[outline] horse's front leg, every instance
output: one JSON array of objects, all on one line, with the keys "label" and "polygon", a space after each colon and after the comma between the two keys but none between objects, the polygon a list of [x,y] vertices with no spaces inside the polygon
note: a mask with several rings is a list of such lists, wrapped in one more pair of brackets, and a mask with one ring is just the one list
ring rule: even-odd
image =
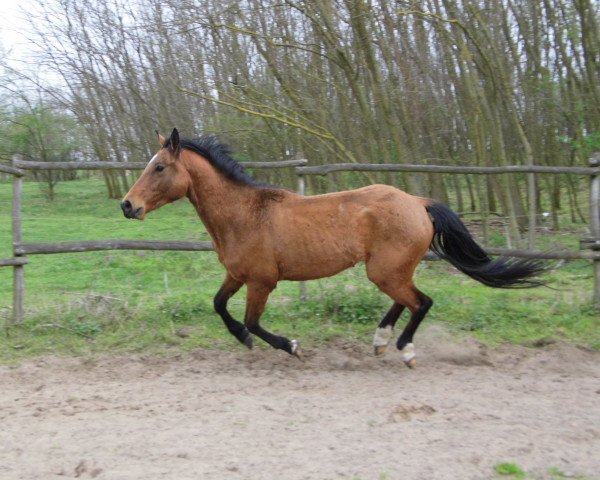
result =
[{"label": "horse's front leg", "polygon": [[272,334],[261,327],[259,323],[260,317],[264,311],[267,300],[269,295],[274,288],[260,283],[247,283],[247,289],[246,310],[244,323],[248,330],[275,348],[284,350],[290,354],[301,357],[298,341],[294,340],[290,340],[285,337]]},{"label": "horse's front leg", "polygon": [[241,287],[243,283],[233,278],[231,275],[227,274],[226,278],[218,292],[214,298],[214,307],[216,312],[220,315],[229,331],[233,335],[242,343],[251,349],[253,345],[251,336],[247,328],[241,323],[233,318],[227,310],[227,302]]}]

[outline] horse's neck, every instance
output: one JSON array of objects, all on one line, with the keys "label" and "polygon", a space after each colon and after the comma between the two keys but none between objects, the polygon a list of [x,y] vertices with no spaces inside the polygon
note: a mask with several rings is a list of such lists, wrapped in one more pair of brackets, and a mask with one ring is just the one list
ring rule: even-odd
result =
[{"label": "horse's neck", "polygon": [[202,159],[196,159],[187,162],[187,168],[192,181],[192,185],[188,197],[215,243],[221,244],[237,230],[243,230],[249,216],[248,207],[253,204],[256,193],[254,188],[244,185],[240,185],[226,178],[206,161]]}]

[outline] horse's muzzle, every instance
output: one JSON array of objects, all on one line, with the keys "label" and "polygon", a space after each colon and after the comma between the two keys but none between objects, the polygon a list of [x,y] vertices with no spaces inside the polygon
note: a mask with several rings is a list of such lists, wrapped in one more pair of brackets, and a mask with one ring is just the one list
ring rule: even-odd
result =
[{"label": "horse's muzzle", "polygon": [[121,207],[125,217],[132,219],[142,219],[143,215],[144,207],[138,207],[136,210],[129,200],[125,200],[121,203]]}]

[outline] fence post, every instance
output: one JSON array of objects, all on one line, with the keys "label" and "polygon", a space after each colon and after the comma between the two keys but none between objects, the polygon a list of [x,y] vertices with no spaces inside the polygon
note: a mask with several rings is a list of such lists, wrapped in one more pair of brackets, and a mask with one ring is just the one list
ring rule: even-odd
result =
[{"label": "fence post", "polygon": [[[591,175],[590,196],[590,227],[592,236],[592,240],[596,242],[600,241],[600,175],[596,174]],[[600,308],[600,260],[596,258],[593,260],[594,268],[594,295],[593,300],[596,306]],[[600,167],[600,152],[596,152],[590,159],[590,167]]]},{"label": "fence post", "polygon": [[[299,172],[298,177],[298,194],[304,197],[305,193],[305,176]],[[305,281],[300,281],[300,301],[303,302],[307,300],[307,286]]]},{"label": "fence post", "polygon": [[[13,257],[17,257],[16,248],[16,244],[22,241],[21,203],[22,188],[23,180],[21,176],[15,176],[13,180],[12,205],[12,229]],[[15,265],[13,268],[13,323],[19,323],[23,320],[24,306],[24,265]],[[16,154],[13,158],[13,164],[20,160]]]},{"label": "fence post", "polygon": [[533,251],[535,247],[536,227],[536,185],[535,178],[536,178],[534,173],[527,174],[528,190],[528,206],[529,210],[528,227],[528,249]]}]

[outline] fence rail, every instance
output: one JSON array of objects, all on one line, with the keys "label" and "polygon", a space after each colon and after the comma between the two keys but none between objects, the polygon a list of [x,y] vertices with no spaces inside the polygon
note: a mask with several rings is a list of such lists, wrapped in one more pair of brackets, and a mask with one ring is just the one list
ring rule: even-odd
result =
[{"label": "fence rail", "polygon": [[600,261],[600,252],[588,251],[573,251],[565,250],[535,251],[489,247],[485,247],[485,251],[492,255],[497,255],[515,257],[519,258],[534,259],[561,260],[580,260],[578,259]]},{"label": "fence rail", "polygon": [[117,240],[99,240],[95,241],[64,242],[42,243],[15,243],[14,250],[17,255],[44,254],[70,253],[114,250],[156,250],[187,251],[210,251],[214,250],[212,242],[161,241]]},{"label": "fence rail", "polygon": [[394,172],[429,173],[474,174],[505,174],[512,173],[557,174],[596,175],[600,175],[600,167],[596,166],[587,167],[551,166],[532,166],[520,165],[489,167],[463,166],[429,165],[378,164],[368,164],[341,163],[318,166],[296,167],[296,173],[300,175],[325,175],[329,173],[343,171]]},{"label": "fence rail", "polygon": [[[463,174],[497,174],[516,173],[539,174],[569,174],[590,176],[591,181],[590,198],[591,230],[593,237],[581,240],[582,251],[550,251],[546,252],[495,248],[486,247],[486,251],[493,255],[506,255],[524,258],[555,259],[573,260],[584,259],[593,261],[595,274],[594,300],[600,306],[600,252],[597,247],[600,242],[600,154],[595,154],[590,161],[590,167],[505,166],[497,167],[480,167],[424,165],[372,164],[333,164],[321,166],[306,166],[307,159],[273,162],[243,162],[245,168],[286,168],[295,167],[295,171],[298,176],[298,192],[303,195],[305,188],[304,176],[309,175],[326,175],[333,172],[350,171],[409,172]],[[213,251],[212,242],[159,241],[143,240],[98,240],[74,242],[22,242],[21,207],[22,178],[28,170],[140,170],[146,168],[146,163],[134,162],[43,162],[25,161],[15,157],[12,167],[0,164],[0,172],[13,175],[12,222],[13,259],[0,259],[0,267],[13,267],[13,321],[18,322],[23,318],[24,288],[24,266],[29,262],[27,255],[83,252],[113,250],[157,250],[188,251]],[[436,259],[435,255],[430,252],[425,259]],[[306,291],[301,286],[301,292]]]},{"label": "fence rail", "polygon": [[4,173],[12,175],[16,177],[20,177],[25,175],[26,173],[25,171],[18,168],[13,167],[2,164],[0,164],[0,173]]},{"label": "fence rail", "polygon": [[[64,242],[40,242],[30,243],[24,242],[14,244],[14,252],[20,256],[43,254],[74,253],[113,250],[146,250],[169,251],[215,251],[212,242],[168,241],[148,240],[144,241],[134,240],[96,240],[92,241]],[[486,247],[485,249],[489,254],[534,259],[575,260],[579,259],[590,260],[600,260],[600,251],[570,251],[566,250],[544,251],[532,251],[513,249]],[[15,259],[0,260],[0,266],[4,262],[17,261],[13,264],[19,264],[19,256]],[[434,254],[427,256],[427,260],[433,260],[438,257]],[[5,267],[14,265],[6,262]]]},{"label": "fence rail", "polygon": [[[16,168],[12,170],[22,169],[35,171],[48,170],[142,170],[147,166],[147,162],[104,162],[100,161],[92,162],[75,161],[71,162],[48,162],[28,161],[17,159],[12,163]],[[303,159],[291,160],[269,162],[241,162],[245,168],[282,168],[299,167],[307,164],[307,160]]]},{"label": "fence rail", "polygon": [[5,267],[12,266],[10,267],[20,266],[24,265],[28,263],[28,259],[27,258],[19,257],[13,257],[15,258],[4,259],[0,259],[0,267]]}]

